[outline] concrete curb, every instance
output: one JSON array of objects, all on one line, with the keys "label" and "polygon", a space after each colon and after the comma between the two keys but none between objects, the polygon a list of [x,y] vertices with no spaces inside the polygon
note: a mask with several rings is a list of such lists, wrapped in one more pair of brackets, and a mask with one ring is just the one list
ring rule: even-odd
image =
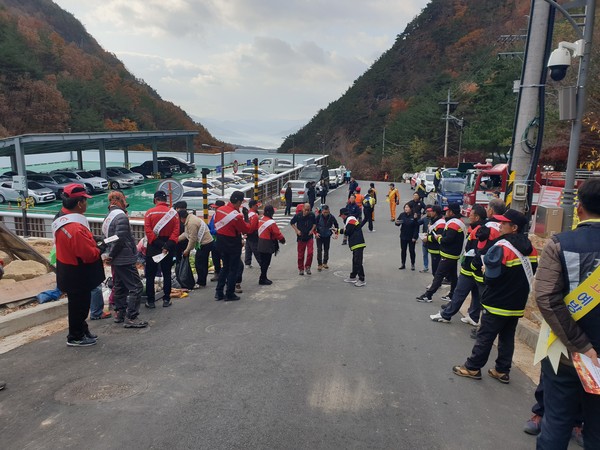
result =
[{"label": "concrete curb", "polygon": [[68,312],[67,299],[62,299],[57,301],[39,305],[34,308],[26,309],[12,313],[0,318],[0,338],[6,337],[10,335],[18,333],[34,326],[40,325],[53,320],[67,316]]},{"label": "concrete curb", "polygon": [[533,322],[523,317],[519,319],[517,326],[516,333],[516,337],[520,339],[524,343],[534,351],[536,347],[538,339],[539,333],[539,326]]}]

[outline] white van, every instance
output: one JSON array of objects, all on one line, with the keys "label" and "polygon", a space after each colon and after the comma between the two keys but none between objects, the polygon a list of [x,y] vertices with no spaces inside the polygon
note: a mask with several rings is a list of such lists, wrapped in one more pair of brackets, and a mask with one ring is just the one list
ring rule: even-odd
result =
[{"label": "white van", "polygon": [[271,173],[282,173],[295,167],[292,162],[288,160],[276,158],[265,158],[259,162],[259,168],[267,171]]}]

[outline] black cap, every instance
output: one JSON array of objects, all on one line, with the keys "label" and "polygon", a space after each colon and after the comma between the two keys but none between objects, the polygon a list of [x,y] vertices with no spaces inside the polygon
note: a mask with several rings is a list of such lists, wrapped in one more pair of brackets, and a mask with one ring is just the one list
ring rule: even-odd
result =
[{"label": "black cap", "polygon": [[503,215],[494,215],[493,218],[500,222],[508,222],[512,223],[518,227],[518,231],[521,232],[527,224],[527,220],[526,216],[522,213],[516,210],[512,209],[507,209]]},{"label": "black cap", "polygon": [[462,215],[460,205],[456,202],[450,202],[446,208],[443,209],[452,211],[455,215],[460,216]]},{"label": "black cap", "polygon": [[341,208],[340,211],[339,216],[344,215],[348,216],[349,215],[349,211],[348,208]]},{"label": "black cap", "polygon": [[248,202],[249,209],[250,208],[251,208],[258,204],[259,202],[256,200],[253,199]]},{"label": "black cap", "polygon": [[235,191],[231,194],[230,198],[230,202],[232,203],[243,202],[244,200],[244,193],[240,191]]},{"label": "black cap", "polygon": [[166,192],[162,191],[163,190],[159,190],[154,193],[154,199],[157,200],[162,200],[166,201],[167,200],[167,196]]}]

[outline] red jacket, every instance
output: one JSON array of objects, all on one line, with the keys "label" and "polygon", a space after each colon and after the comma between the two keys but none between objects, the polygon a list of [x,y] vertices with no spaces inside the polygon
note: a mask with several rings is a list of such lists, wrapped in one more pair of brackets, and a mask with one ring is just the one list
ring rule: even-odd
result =
[{"label": "red jacket", "polygon": [[[220,236],[236,237],[245,234],[252,233],[254,230],[251,224],[245,221],[242,213],[235,209],[233,205],[230,202],[225,205],[218,208],[215,214],[215,226],[218,238]],[[234,218],[229,220],[232,216]],[[235,211],[238,214],[234,214]]]},{"label": "red jacket", "polygon": [[152,208],[147,211],[144,217],[144,227],[149,246],[153,244],[157,237],[163,238],[160,241],[172,241],[172,245],[176,245],[179,235],[180,228],[179,223],[179,218],[177,214],[161,229],[158,236],[155,235],[153,230],[156,225],[171,208],[164,202],[158,202],[155,207]]},{"label": "red jacket", "polygon": [[259,222],[259,230],[258,251],[264,253],[273,253],[277,251],[278,247],[276,241],[285,242],[285,239],[278,226],[275,221],[263,228],[263,224],[272,219],[263,216]]}]

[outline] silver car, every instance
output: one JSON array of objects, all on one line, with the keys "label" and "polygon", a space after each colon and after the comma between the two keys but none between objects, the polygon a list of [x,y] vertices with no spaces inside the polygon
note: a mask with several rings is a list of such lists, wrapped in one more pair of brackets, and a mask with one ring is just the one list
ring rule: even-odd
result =
[{"label": "silver car", "polygon": [[108,182],[105,178],[97,177],[84,170],[57,170],[52,172],[54,175],[54,173],[63,175],[71,180],[72,182],[77,183],[84,185],[88,194],[91,194],[95,192],[102,192],[108,190]]},{"label": "silver car", "polygon": [[62,175],[56,174],[31,174],[27,176],[28,180],[35,181],[47,188],[53,191],[59,200],[63,191],[66,186],[73,183],[68,178]]},{"label": "silver car", "polygon": [[[28,196],[33,198],[34,204],[54,201],[56,198],[55,194],[50,189],[43,186],[39,183],[35,181],[28,181]],[[22,197],[21,193],[13,188],[13,181],[5,181],[0,184],[0,203],[11,202],[18,202]]]},{"label": "silver car", "polygon": [[[128,176],[112,170],[107,169],[106,173],[108,178],[108,182],[110,189],[116,190],[129,188],[133,187],[134,183],[133,179]],[[93,170],[89,172],[97,177],[101,177],[101,170]]]},{"label": "silver car", "polygon": [[121,174],[126,175],[133,180],[135,184],[140,184],[144,181],[145,177],[141,174],[132,171],[126,168],[120,167],[108,167],[107,170],[112,170]]},{"label": "silver car", "polygon": [[292,189],[292,204],[305,203],[305,195],[307,191],[309,181],[303,180],[290,180],[284,184],[280,192],[281,197],[284,197],[287,188],[289,184]]}]

